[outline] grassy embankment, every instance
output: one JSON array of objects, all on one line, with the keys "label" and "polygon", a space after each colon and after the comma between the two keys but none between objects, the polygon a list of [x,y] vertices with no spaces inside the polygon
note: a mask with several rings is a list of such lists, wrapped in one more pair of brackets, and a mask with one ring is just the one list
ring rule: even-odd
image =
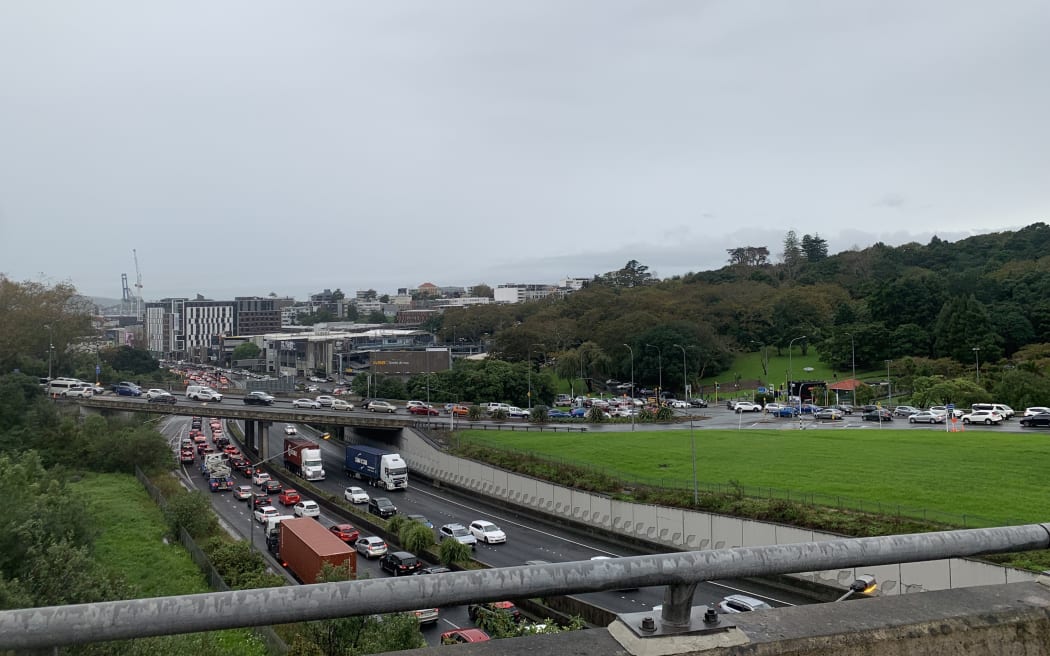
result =
[{"label": "grassy embankment", "polygon": [[[762,494],[761,489],[794,490],[791,499],[834,507],[857,508],[854,500],[867,500],[862,508],[876,510],[881,502],[884,514],[898,513],[923,519],[922,508],[930,511],[925,518],[951,524],[950,517],[965,518],[967,526],[1046,521],[1050,495],[1040,463],[1050,461],[1050,441],[1044,433],[1009,433],[993,430],[970,429],[961,433],[947,433],[942,430],[895,430],[891,429],[791,431],[779,430],[712,430],[696,429],[698,480],[741,492]],[[559,463],[574,463],[606,474],[615,482],[684,488],[691,502],[692,470],[690,432],[685,430],[659,431],[565,433],[469,431],[462,431],[460,445],[472,444],[528,452]]]},{"label": "grassy embankment", "polygon": [[[140,598],[210,592],[203,575],[179,543],[167,544],[163,540],[168,529],[161,511],[133,476],[117,474],[88,474],[72,486],[88,504],[88,511],[101,532],[94,546],[94,557],[115,576],[120,576],[133,586]],[[161,653],[204,653],[237,656],[262,656],[267,653],[265,646],[249,629],[239,629],[150,639],[158,642],[157,647]]]}]

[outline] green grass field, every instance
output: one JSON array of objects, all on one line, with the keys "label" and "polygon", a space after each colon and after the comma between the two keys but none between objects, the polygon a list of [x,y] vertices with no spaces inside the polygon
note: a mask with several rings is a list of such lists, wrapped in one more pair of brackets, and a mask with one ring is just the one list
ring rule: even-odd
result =
[{"label": "green grass field", "polygon": [[[168,596],[206,592],[210,591],[203,575],[180,544],[166,544],[163,539],[167,528],[161,511],[133,476],[120,474],[87,474],[71,487],[88,501],[88,511],[101,532],[94,546],[94,556],[107,570],[122,577],[135,587],[138,597]],[[150,639],[153,646],[164,653],[206,653],[227,656],[264,656],[267,652],[263,643],[248,628]]]},{"label": "green grass field", "polygon": [[[698,481],[722,485],[734,480],[754,493],[760,488],[788,489],[808,495],[824,495],[813,502],[836,506],[835,497],[869,501],[873,510],[880,502],[889,514],[897,504],[907,509],[930,509],[930,518],[967,515],[967,525],[1050,521],[1050,492],[1042,465],[1050,461],[1050,436],[1043,433],[1007,433],[974,429],[957,434],[934,430],[815,430],[807,431],[751,430],[695,430]],[[463,431],[462,439],[498,447],[542,454],[555,459],[628,474],[645,482],[691,487],[692,465],[689,430],[660,431],[564,433]]]}]

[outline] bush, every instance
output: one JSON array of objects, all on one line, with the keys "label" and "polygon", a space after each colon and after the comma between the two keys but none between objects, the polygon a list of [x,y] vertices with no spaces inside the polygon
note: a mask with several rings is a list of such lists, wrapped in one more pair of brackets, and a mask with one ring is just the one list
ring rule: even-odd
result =
[{"label": "bush", "polygon": [[178,536],[180,528],[185,528],[189,534],[195,538],[210,537],[218,532],[219,526],[208,496],[199,490],[177,495],[169,499],[164,512],[173,536]]},{"label": "bush", "polygon": [[668,421],[672,421],[674,417],[674,412],[670,407],[664,406],[657,411],[655,416],[656,420],[664,422]]},{"label": "bush", "polygon": [[471,560],[472,556],[472,551],[470,547],[453,539],[447,539],[441,542],[439,549],[439,559],[443,565],[448,566],[465,563]]},{"label": "bush", "polygon": [[497,409],[491,413],[491,417],[493,420],[500,421],[506,420],[508,416],[506,411],[502,409]]},{"label": "bush", "polygon": [[415,554],[419,554],[427,550],[435,544],[435,540],[433,530],[416,521],[410,521],[405,523],[398,533],[399,539],[404,549]]},{"label": "bush", "polygon": [[601,423],[605,421],[605,412],[600,408],[596,406],[592,406],[588,411],[586,417],[587,421],[591,423]]},{"label": "bush", "polygon": [[482,407],[476,404],[469,407],[467,417],[469,421],[478,421],[482,419],[483,413]]},{"label": "bush", "polygon": [[549,410],[547,406],[543,405],[533,406],[530,414],[529,421],[533,423],[546,424],[549,420]]}]

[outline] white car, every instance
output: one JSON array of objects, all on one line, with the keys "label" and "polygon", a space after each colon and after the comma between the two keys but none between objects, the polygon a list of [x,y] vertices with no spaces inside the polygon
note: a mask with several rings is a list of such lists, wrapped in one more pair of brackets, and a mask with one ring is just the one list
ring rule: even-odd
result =
[{"label": "white car", "polygon": [[256,521],[262,524],[266,523],[268,519],[279,516],[279,512],[274,506],[264,506],[256,509],[254,512],[254,517]]},{"label": "white car", "polygon": [[964,424],[982,423],[987,425],[996,424],[1001,424],[1004,418],[1000,413],[988,410],[979,410],[963,415],[962,420]]},{"label": "white car", "polygon": [[351,411],[355,408],[353,404],[342,399],[335,398],[330,406],[332,410]]},{"label": "white car", "polygon": [[302,399],[297,399],[292,402],[293,407],[300,408],[321,409],[321,404],[317,401],[312,399],[306,398],[300,398]]},{"label": "white car", "polygon": [[382,538],[375,536],[361,537],[355,544],[355,550],[360,554],[367,558],[372,558],[381,556],[387,553],[388,546]]},{"label": "white car", "polygon": [[505,543],[507,538],[505,532],[493,523],[485,520],[476,520],[469,525],[469,529],[472,535],[478,540],[486,543],[486,544]]},{"label": "white car", "polygon": [[156,397],[166,395],[170,393],[165,390],[155,388],[151,388],[144,392],[144,397],[148,400]]},{"label": "white car", "polygon": [[762,410],[762,406],[753,402],[743,401],[739,401],[734,406],[734,411],[738,413],[747,412],[759,412]]},{"label": "white car", "polygon": [[319,403],[321,407],[331,407],[335,399],[333,396],[327,395],[318,395],[315,400]]},{"label": "white car", "polygon": [[258,471],[253,474],[253,479],[252,477],[253,484],[261,486],[272,479],[269,474],[265,472],[258,472]]},{"label": "white car", "polygon": [[411,400],[406,403],[406,408],[419,407],[427,407],[427,404],[422,401],[415,400]]},{"label": "white car", "polygon": [[360,487],[353,486],[345,488],[344,495],[345,500],[355,504],[366,503],[370,500],[368,493]]},{"label": "white car", "polygon": [[781,403],[771,402],[765,404],[764,408],[764,412],[768,414],[768,413],[772,413],[779,410],[784,407]]},{"label": "white car", "polygon": [[1040,414],[1050,413],[1050,407],[1035,406],[1026,408],[1024,412],[1024,416],[1028,417]]},{"label": "white car", "polygon": [[529,410],[511,406],[509,410],[507,410],[507,414],[509,418],[519,418],[526,419],[530,417],[530,412]]},{"label": "white car", "polygon": [[372,412],[386,412],[391,414],[396,412],[396,407],[387,401],[378,400],[374,400],[367,403],[366,409]]},{"label": "white car", "polygon": [[287,435],[297,435],[297,428],[293,425],[286,425],[284,428],[284,433]]},{"label": "white car", "polygon": [[71,398],[88,398],[94,396],[94,388],[87,386],[77,386],[75,387],[71,387],[63,393],[63,396]]},{"label": "white car", "polygon": [[320,508],[317,502],[310,500],[304,500],[293,506],[293,512],[296,517],[320,517]]},{"label": "white car", "polygon": [[669,406],[674,409],[686,409],[691,407],[687,401],[676,399],[668,402]]}]

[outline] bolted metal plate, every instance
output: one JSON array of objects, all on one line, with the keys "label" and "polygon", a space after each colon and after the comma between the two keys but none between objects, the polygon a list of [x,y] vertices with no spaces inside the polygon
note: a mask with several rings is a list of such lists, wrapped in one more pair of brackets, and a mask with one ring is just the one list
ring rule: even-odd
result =
[{"label": "bolted metal plate", "polygon": [[[635,613],[621,614],[617,617],[637,636],[642,637],[679,635],[700,635],[727,631],[736,627],[735,623],[729,619],[730,615],[716,614],[717,623],[709,623],[704,621],[707,606],[696,606],[691,609],[690,621],[688,626],[676,626],[663,624],[660,618],[660,613],[651,611]],[[652,629],[648,629],[648,619],[652,619]]]}]

